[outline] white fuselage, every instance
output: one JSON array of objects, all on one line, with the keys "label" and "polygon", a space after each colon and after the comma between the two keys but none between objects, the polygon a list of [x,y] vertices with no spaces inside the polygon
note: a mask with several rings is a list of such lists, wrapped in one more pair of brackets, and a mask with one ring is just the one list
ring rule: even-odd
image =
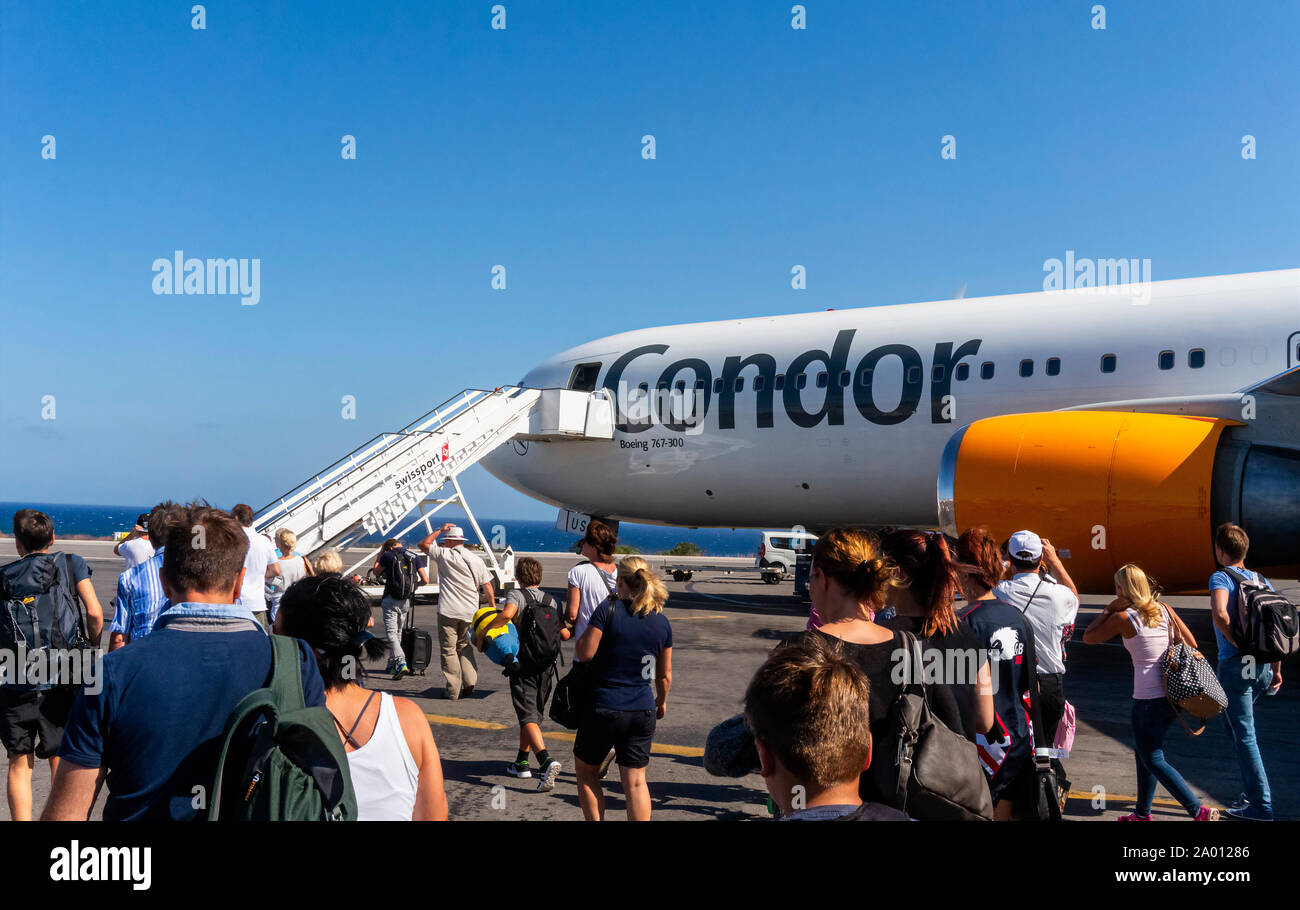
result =
[{"label": "white fuselage", "polygon": [[[1244,388],[1295,365],[1300,332],[1300,269],[1159,282],[1147,285],[975,298],[661,327],[608,336],[560,353],[531,370],[521,383],[533,387],[571,387],[580,364],[599,364],[581,373],[598,388],[609,387],[624,420],[612,441],[513,442],[483,460],[489,471],[513,487],[552,504],[610,518],[688,526],[777,527],[851,524],[932,526],[936,521],[936,479],[943,446],[957,429],[983,417],[1118,401],[1225,393]],[[704,404],[702,419],[687,425],[691,401]],[[1161,369],[1161,352],[1172,352],[1172,368]],[[1104,356],[1114,355],[1114,370],[1103,372]],[[1050,358],[1060,359],[1057,375],[1048,375]],[[1021,376],[1022,361],[1032,361],[1032,375]]]}]

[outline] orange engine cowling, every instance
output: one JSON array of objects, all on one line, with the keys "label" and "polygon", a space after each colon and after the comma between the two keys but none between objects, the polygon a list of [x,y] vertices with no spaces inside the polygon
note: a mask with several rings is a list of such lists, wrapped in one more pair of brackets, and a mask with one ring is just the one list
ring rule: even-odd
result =
[{"label": "orange engine cowling", "polygon": [[1018,529],[1029,528],[1052,542],[1080,591],[1103,594],[1113,590],[1113,572],[1128,562],[1137,562],[1166,589],[1203,589],[1215,567],[1211,507],[1215,457],[1221,435],[1231,421],[1164,414],[1094,411],[1065,411],[1000,416],[979,420],[954,435],[945,451],[939,479],[940,524],[949,535],[971,526],[984,526],[1001,541]]}]

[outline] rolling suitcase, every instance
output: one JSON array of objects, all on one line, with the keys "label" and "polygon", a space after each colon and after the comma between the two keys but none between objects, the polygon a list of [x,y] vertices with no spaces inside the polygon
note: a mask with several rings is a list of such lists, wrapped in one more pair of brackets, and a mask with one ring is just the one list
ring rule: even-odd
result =
[{"label": "rolling suitcase", "polygon": [[432,636],[428,631],[414,627],[413,623],[414,615],[414,604],[413,602],[408,614],[407,623],[401,634],[401,646],[406,658],[407,666],[412,673],[418,673],[423,676],[431,661],[432,653]]}]

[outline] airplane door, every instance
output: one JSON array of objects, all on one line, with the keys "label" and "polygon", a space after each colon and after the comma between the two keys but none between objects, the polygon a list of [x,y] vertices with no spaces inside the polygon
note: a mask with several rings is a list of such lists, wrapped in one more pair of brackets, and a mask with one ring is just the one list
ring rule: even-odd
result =
[{"label": "airplane door", "polygon": [[1293,332],[1288,340],[1287,347],[1287,369],[1293,367],[1300,363],[1300,332]]}]

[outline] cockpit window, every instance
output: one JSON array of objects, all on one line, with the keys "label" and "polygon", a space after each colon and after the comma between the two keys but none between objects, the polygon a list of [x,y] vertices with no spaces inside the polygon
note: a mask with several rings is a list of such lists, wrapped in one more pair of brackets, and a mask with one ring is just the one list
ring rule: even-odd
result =
[{"label": "cockpit window", "polygon": [[591,392],[595,390],[598,377],[602,363],[598,362],[580,364],[574,367],[569,384],[569,389],[586,392]]}]

